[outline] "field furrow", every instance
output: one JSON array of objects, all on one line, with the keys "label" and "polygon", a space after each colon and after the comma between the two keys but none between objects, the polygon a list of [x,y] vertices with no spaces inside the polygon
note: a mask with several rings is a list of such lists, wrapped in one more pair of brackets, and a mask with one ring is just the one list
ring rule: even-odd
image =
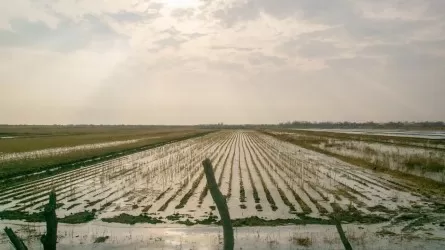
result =
[{"label": "field furrow", "polygon": [[223,130],[215,133],[170,144],[43,178],[7,188],[0,195],[0,209],[4,214],[10,212],[31,213],[40,212],[46,202],[49,191],[56,190],[58,199],[58,216],[62,217],[87,211],[95,211],[96,220],[113,217],[124,213],[133,216],[151,216],[163,218],[164,222],[175,223],[198,223],[203,224],[214,223],[219,217],[209,192],[201,163],[206,157],[212,161],[218,186],[226,199],[233,219],[258,218],[270,220],[281,219],[291,220],[295,219],[310,220],[315,223],[324,220],[328,221],[333,214],[346,214],[351,213],[359,219],[378,216],[391,217],[397,209],[414,209],[420,206],[429,206],[419,194],[412,192],[415,188],[409,183],[381,175],[377,175],[368,170],[341,161],[333,157],[309,150],[256,131],[234,130]]}]

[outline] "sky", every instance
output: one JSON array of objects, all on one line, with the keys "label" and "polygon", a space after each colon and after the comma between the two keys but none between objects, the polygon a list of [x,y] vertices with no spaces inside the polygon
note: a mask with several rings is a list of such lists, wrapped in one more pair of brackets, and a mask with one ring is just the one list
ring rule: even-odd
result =
[{"label": "sky", "polygon": [[198,124],[222,122],[228,124],[261,123],[275,123],[293,120],[322,121],[445,121],[445,0],[169,0],[15,0],[0,2],[0,124]]}]

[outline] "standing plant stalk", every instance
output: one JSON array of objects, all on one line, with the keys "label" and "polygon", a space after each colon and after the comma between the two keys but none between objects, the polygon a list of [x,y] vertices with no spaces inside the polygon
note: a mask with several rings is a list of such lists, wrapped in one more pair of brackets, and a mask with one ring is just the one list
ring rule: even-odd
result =
[{"label": "standing plant stalk", "polygon": [[221,219],[223,227],[224,239],[224,250],[233,250],[234,246],[234,235],[228,208],[225,198],[220,191],[214,175],[212,163],[209,159],[205,159],[202,164],[203,164],[204,170],[206,176],[208,188],[213,199],[220,214]]},{"label": "standing plant stalk", "polygon": [[57,238],[57,219],[55,209],[56,211],[56,195],[54,191],[52,191],[49,196],[49,203],[45,206],[44,211],[44,215],[46,222],[46,226],[47,230],[46,234],[41,236],[41,241],[44,247],[44,250],[56,250]]}]

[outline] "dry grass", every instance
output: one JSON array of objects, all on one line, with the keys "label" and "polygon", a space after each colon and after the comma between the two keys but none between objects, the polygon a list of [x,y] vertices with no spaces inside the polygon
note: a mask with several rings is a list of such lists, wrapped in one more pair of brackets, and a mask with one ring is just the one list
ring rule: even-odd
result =
[{"label": "dry grass", "polygon": [[[292,135],[285,135],[287,134],[280,135],[264,132],[267,134],[281,140],[286,141],[310,150],[327,155],[348,163],[370,169],[374,171],[389,174],[397,178],[404,179],[416,185],[416,191],[420,192],[428,196],[432,194],[435,195],[441,195],[445,194],[445,183],[443,183],[427,178],[410,174],[402,171],[389,169],[378,162],[374,163],[362,158],[347,156],[336,153],[323,149],[318,146],[321,142],[329,140],[325,138],[324,141],[321,137],[316,143],[317,140],[310,140],[306,139],[306,132],[302,132],[304,134],[297,137]],[[430,165],[430,168],[442,168],[435,165]],[[309,135],[313,137],[315,135]]]},{"label": "dry grass", "polygon": [[292,236],[290,240],[292,243],[294,245],[308,247],[312,245],[312,239],[308,237],[304,237]]},{"label": "dry grass", "polygon": [[192,127],[179,127],[173,128],[134,126],[0,126],[0,135],[15,137],[11,139],[0,139],[0,152],[5,153],[11,153],[24,152],[43,149],[61,147],[68,147],[89,144],[136,139],[147,137],[165,137],[173,134],[197,131]]},{"label": "dry grass", "polygon": [[409,158],[404,162],[405,166],[409,169],[416,169],[418,168],[428,172],[441,172],[445,170],[445,163],[444,159],[435,158],[431,157],[424,157],[417,155]]},{"label": "dry grass", "polygon": [[97,238],[96,238],[94,242],[95,243],[102,243],[106,241],[108,238],[109,240],[109,236],[102,236]]},{"label": "dry grass", "polygon": [[376,142],[386,144],[417,147],[424,148],[436,148],[445,145],[445,139],[433,139],[435,140],[421,138],[409,137],[396,136],[384,135],[379,135],[355,134],[335,132],[325,131],[319,131],[297,130],[278,130],[281,131],[288,132],[297,133],[301,136],[316,138],[332,139],[341,140],[352,140],[368,142]]}]

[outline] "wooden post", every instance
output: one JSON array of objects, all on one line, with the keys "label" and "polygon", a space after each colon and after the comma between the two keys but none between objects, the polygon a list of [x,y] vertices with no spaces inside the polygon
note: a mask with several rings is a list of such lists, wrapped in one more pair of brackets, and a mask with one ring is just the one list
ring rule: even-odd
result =
[{"label": "wooden post", "polygon": [[345,250],[352,250],[352,247],[347,238],[339,220],[334,216],[332,219],[334,222],[336,226],[338,232],[340,236],[342,242],[344,246]]},{"label": "wooden post", "polygon": [[44,211],[44,215],[46,222],[46,226],[47,230],[46,235],[42,235],[41,240],[42,243],[44,247],[44,250],[56,250],[57,238],[57,219],[55,209],[56,211],[56,195],[54,191],[52,191],[49,196],[49,203],[45,206]]},{"label": "wooden post", "polygon": [[11,228],[5,227],[4,232],[5,230],[5,232],[9,238],[11,242],[15,248],[15,249],[20,250],[28,250],[28,249],[21,239],[15,234]]},{"label": "wooden post", "polygon": [[207,181],[207,185],[211,195],[216,205],[220,215],[223,227],[224,239],[224,250],[233,250],[234,246],[234,235],[228,208],[225,198],[222,194],[219,189],[215,178],[212,164],[209,159],[205,159],[202,164],[203,164],[204,170],[206,177]]}]

